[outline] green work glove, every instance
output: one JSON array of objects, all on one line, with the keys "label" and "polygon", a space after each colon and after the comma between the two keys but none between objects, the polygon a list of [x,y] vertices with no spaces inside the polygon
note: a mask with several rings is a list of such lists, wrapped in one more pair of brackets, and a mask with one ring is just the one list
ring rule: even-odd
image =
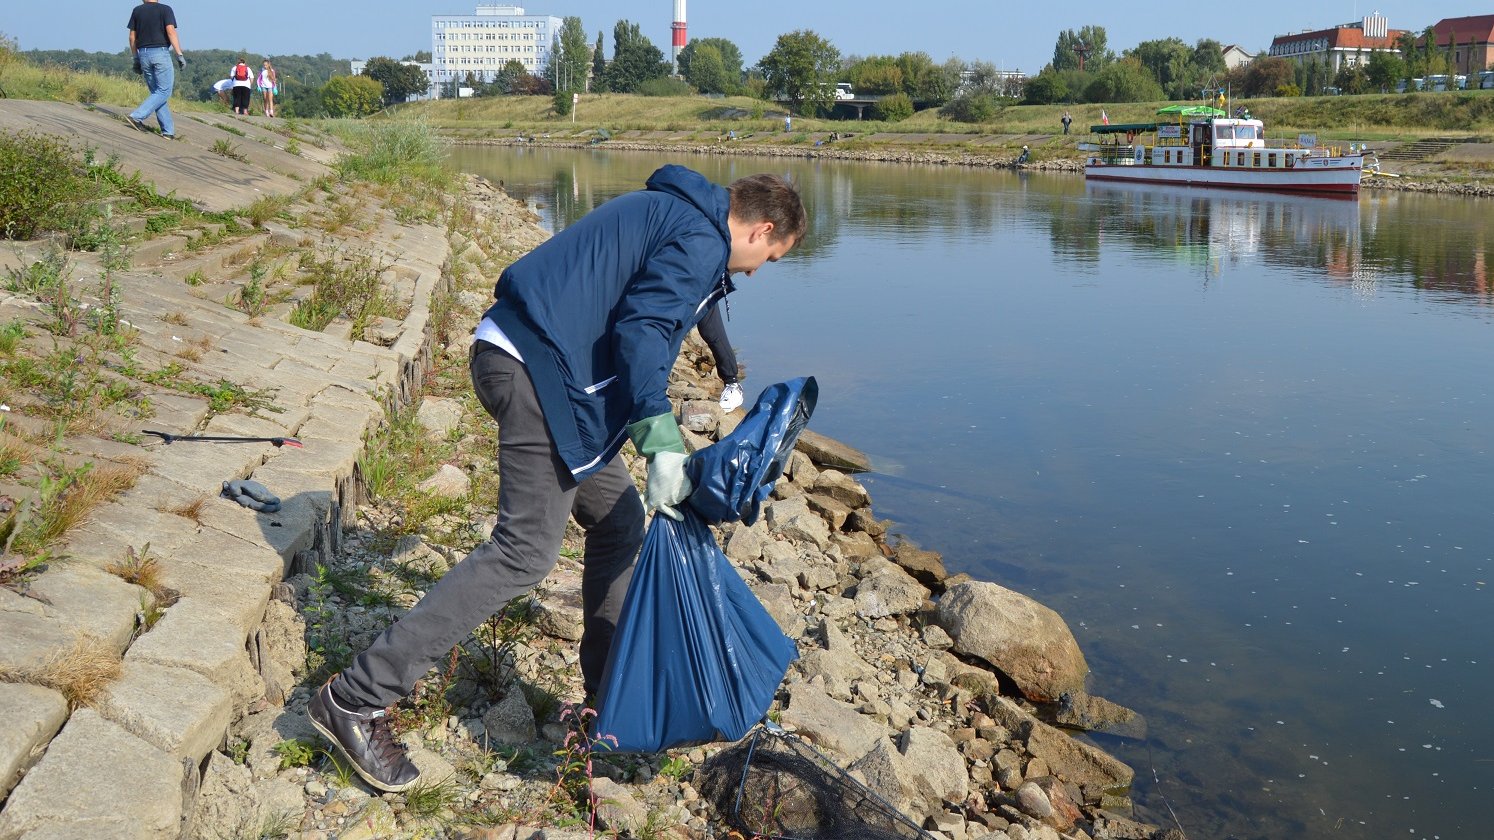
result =
[{"label": "green work glove", "polygon": [[640,420],[628,426],[628,433],[639,453],[648,459],[649,467],[644,500],[648,511],[657,511],[679,521],[683,516],[672,507],[687,498],[694,487],[683,471],[687,455],[679,428],[671,412]]}]

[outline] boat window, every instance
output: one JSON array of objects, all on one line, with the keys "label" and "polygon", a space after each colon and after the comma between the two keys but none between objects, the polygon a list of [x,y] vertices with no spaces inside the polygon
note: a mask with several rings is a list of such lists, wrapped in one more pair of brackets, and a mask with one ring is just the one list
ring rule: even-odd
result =
[{"label": "boat window", "polygon": [[1257,167],[1257,168],[1261,166],[1261,154],[1257,152],[1253,154],[1252,162],[1252,166]]},{"label": "boat window", "polygon": [[1268,167],[1272,168],[1277,167],[1277,153],[1270,153],[1268,156]]},{"label": "boat window", "polygon": [[1235,135],[1233,126],[1215,126],[1216,136],[1216,141],[1228,141],[1234,139]]}]

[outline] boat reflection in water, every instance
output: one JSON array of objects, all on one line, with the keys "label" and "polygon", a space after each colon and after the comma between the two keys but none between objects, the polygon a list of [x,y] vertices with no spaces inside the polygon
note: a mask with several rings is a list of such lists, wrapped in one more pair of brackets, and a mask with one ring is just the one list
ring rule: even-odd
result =
[{"label": "boat reflection in water", "polygon": [[1085,190],[1102,241],[1111,246],[1119,240],[1140,256],[1202,265],[1210,278],[1245,263],[1321,269],[1327,277],[1347,282],[1365,281],[1362,240],[1367,235],[1358,200],[1283,194],[1244,193],[1227,190],[1088,183]]}]

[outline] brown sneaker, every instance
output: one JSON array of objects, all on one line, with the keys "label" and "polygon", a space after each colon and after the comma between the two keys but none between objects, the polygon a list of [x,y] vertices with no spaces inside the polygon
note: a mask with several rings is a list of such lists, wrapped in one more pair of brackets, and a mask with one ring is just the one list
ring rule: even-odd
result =
[{"label": "brown sneaker", "polygon": [[341,750],[355,770],[368,784],[383,791],[400,792],[412,787],[419,778],[419,771],[407,758],[405,747],[395,739],[383,709],[364,714],[349,711],[340,706],[332,692],[330,678],[312,697],[307,710],[309,720],[318,731]]}]

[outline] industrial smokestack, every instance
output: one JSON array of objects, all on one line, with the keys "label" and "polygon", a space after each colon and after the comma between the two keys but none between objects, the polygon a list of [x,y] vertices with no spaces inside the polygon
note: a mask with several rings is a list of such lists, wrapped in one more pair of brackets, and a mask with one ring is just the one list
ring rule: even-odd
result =
[{"label": "industrial smokestack", "polygon": [[674,0],[674,16],[672,26],[672,57],[676,74],[680,73],[679,66],[679,55],[687,44],[686,23],[686,0]]}]

